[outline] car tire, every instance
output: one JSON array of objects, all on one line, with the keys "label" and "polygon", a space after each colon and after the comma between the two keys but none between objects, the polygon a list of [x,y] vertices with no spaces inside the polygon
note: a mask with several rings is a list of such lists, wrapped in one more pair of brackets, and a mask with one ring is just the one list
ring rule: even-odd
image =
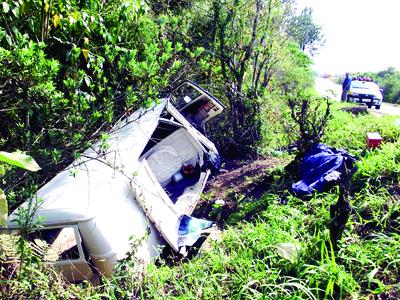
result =
[{"label": "car tire", "polygon": [[377,105],[375,105],[375,109],[379,110],[381,106],[381,104]]},{"label": "car tire", "polygon": [[367,107],[370,108],[372,108],[372,103],[367,103]]}]

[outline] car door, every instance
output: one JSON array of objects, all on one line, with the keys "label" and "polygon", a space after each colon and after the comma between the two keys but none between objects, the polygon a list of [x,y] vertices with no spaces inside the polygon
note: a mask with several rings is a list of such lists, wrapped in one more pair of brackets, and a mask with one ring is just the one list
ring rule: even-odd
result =
[{"label": "car door", "polygon": [[169,101],[180,114],[186,118],[190,124],[203,133],[206,131],[206,124],[212,119],[222,113],[225,107],[218,99],[205,90],[200,87],[196,84],[190,81],[185,81],[171,92]]},{"label": "car door", "polygon": [[218,154],[218,152],[214,144],[203,134],[184,117],[171,103],[168,103],[166,107],[167,111],[182,125],[186,128],[191,135],[195,138],[204,146],[206,151],[210,151],[214,153]]}]

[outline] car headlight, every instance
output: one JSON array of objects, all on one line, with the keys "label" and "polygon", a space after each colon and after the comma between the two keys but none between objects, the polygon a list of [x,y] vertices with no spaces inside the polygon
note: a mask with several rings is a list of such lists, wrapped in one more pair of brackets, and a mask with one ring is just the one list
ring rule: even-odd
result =
[{"label": "car headlight", "polygon": [[354,96],[358,96],[359,94],[355,92],[351,92],[350,90],[349,95]]}]

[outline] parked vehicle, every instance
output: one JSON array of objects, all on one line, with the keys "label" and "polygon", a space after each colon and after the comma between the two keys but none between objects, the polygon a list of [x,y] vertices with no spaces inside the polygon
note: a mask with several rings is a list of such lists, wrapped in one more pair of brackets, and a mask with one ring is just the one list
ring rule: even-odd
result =
[{"label": "parked vehicle", "polygon": [[[201,229],[211,226],[210,222],[189,217],[197,203],[212,169],[219,168],[219,155],[214,145],[204,134],[206,123],[223,111],[224,107],[217,99],[191,81],[183,82],[167,99],[162,99],[151,108],[139,110],[117,124],[110,132],[107,141],[98,141],[75,161],[39,190],[34,200],[39,206],[34,215],[34,219],[43,218],[42,227],[30,235],[30,243],[41,243],[46,242],[49,248],[43,257],[70,281],[89,279],[97,272],[110,277],[117,261],[125,257],[131,249],[130,240],[133,239],[140,242],[135,254],[137,258],[145,264],[155,257],[159,255],[166,241],[175,251],[185,254],[187,247],[192,246],[200,236]],[[8,224],[11,229],[18,229],[16,222],[19,212],[30,205],[28,200],[10,215]],[[193,222],[199,230],[192,231]]]},{"label": "parked vehicle", "polygon": [[376,83],[370,80],[360,79],[356,78],[352,80],[350,90],[347,97],[347,101],[362,103],[364,103],[370,108],[374,105],[376,109],[380,109],[383,98],[381,91]]}]

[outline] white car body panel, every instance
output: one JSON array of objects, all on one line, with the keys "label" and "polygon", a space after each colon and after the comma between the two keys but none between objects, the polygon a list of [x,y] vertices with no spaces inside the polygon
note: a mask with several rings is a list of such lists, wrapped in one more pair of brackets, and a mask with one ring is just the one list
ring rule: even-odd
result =
[{"label": "white car body panel", "polygon": [[[201,171],[199,179],[194,185],[186,187],[182,195],[173,203],[164,189],[167,182],[162,182],[160,178],[171,178],[174,173],[179,172],[182,164],[189,159],[195,159],[198,164],[203,165],[203,155],[209,153],[218,154],[213,143],[189,124],[178,112],[168,105],[169,98],[160,99],[158,104],[149,109],[140,109],[125,119],[116,124],[109,134],[106,147],[99,141],[86,151],[73,163],[38,190],[36,197],[33,201],[39,205],[35,215],[35,219],[43,218],[41,230],[55,230],[73,227],[76,233],[77,265],[71,264],[71,260],[54,262],[53,265],[70,281],[89,279],[93,274],[90,270],[96,271],[108,276],[112,275],[116,261],[123,258],[132,250],[130,244],[131,238],[140,242],[135,254],[138,260],[146,264],[159,255],[164,245],[161,235],[176,252],[180,250],[177,244],[177,229],[181,215],[191,215],[211,171],[207,170]],[[181,122],[174,132],[143,154],[156,129],[163,121],[161,114],[168,107],[175,119]],[[8,225],[10,229],[18,229],[17,219],[19,209],[27,209],[30,202],[26,201],[9,216]],[[168,152],[161,152],[168,147],[175,150],[177,162],[163,161]],[[149,164],[155,151],[162,154],[153,157],[153,167]]]}]

